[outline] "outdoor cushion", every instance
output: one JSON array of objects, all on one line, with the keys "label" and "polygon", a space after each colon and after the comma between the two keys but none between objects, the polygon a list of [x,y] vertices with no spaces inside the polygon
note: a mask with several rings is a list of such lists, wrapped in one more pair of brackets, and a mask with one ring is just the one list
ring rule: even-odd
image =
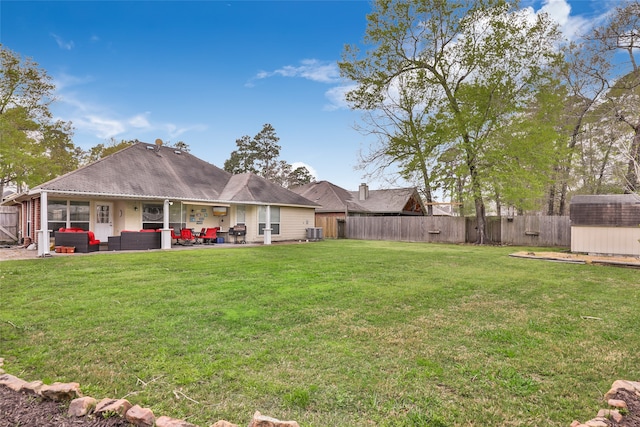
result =
[{"label": "outdoor cushion", "polygon": [[94,232],[90,231],[88,231],[89,244],[92,245],[98,245],[100,244],[100,240],[95,239],[95,237]]}]

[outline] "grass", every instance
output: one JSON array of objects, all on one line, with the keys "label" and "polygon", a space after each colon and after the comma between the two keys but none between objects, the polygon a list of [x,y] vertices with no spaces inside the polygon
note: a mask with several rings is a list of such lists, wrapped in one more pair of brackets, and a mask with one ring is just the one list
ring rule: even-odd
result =
[{"label": "grass", "polygon": [[340,240],[308,244],[140,253],[97,254],[0,263],[0,357],[5,357],[5,370],[26,380],[78,381],[85,395],[127,399],[159,414],[183,419],[205,427],[222,418],[243,426],[256,410],[276,418],[297,420],[301,426],[568,426],[573,419],[590,420],[603,403],[601,398],[615,379],[640,380],[640,309],[640,277],[637,269],[567,264],[512,258],[507,254],[527,248],[486,247]]}]

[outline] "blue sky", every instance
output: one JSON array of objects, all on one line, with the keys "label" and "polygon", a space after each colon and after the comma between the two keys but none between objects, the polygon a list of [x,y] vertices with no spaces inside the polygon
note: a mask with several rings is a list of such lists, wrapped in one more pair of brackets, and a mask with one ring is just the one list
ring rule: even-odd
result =
[{"label": "blue sky", "polygon": [[[366,1],[38,1],[1,0],[0,5],[0,42],[6,47],[35,61],[55,80],[57,100],[52,109],[56,117],[74,123],[74,144],[86,149],[109,140],[136,139],[152,143],[158,138],[169,142],[185,141],[195,156],[221,167],[235,148],[235,140],[245,135],[254,136],[267,122],[274,126],[282,147],[280,158],[290,163],[307,165],[317,178],[354,191],[363,180],[363,171],[355,170],[359,151],[371,142],[353,128],[362,113],[347,109],[342,96],[349,83],[340,79],[337,64],[345,44],[362,44],[370,4]],[[616,3],[599,0],[529,0],[522,3],[534,13],[543,8],[556,18],[568,35],[574,34],[602,16]],[[382,187],[383,183],[369,182],[371,189]]]}]

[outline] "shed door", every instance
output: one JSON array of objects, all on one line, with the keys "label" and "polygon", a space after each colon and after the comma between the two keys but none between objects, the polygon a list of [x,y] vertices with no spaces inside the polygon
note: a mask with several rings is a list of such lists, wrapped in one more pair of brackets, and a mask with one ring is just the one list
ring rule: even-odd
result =
[{"label": "shed door", "polygon": [[94,232],[96,239],[106,242],[109,236],[113,235],[113,222],[112,217],[113,203],[106,203],[100,202],[96,204],[96,219],[95,228]]}]

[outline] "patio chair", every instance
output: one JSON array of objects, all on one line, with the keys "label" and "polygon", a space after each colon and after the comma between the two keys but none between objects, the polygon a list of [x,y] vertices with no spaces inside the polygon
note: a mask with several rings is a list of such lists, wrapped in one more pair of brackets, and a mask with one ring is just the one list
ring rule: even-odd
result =
[{"label": "patio chair", "polygon": [[172,227],[171,230],[171,238],[176,240],[175,244],[177,245],[181,245],[180,241],[181,237],[180,235],[176,234],[174,229]]},{"label": "patio chair", "polygon": [[204,243],[202,239],[206,232],[206,228],[203,227],[200,232],[194,233],[195,241],[196,244],[200,243]]},{"label": "patio chair", "polygon": [[210,244],[214,243],[217,237],[217,232],[218,228],[207,228],[205,232],[201,234],[200,238],[201,238],[202,242],[206,244]]},{"label": "patio chair", "polygon": [[191,229],[187,228],[183,228],[182,230],[181,228],[180,239],[182,240],[182,244],[193,244],[195,240],[195,238]]}]

